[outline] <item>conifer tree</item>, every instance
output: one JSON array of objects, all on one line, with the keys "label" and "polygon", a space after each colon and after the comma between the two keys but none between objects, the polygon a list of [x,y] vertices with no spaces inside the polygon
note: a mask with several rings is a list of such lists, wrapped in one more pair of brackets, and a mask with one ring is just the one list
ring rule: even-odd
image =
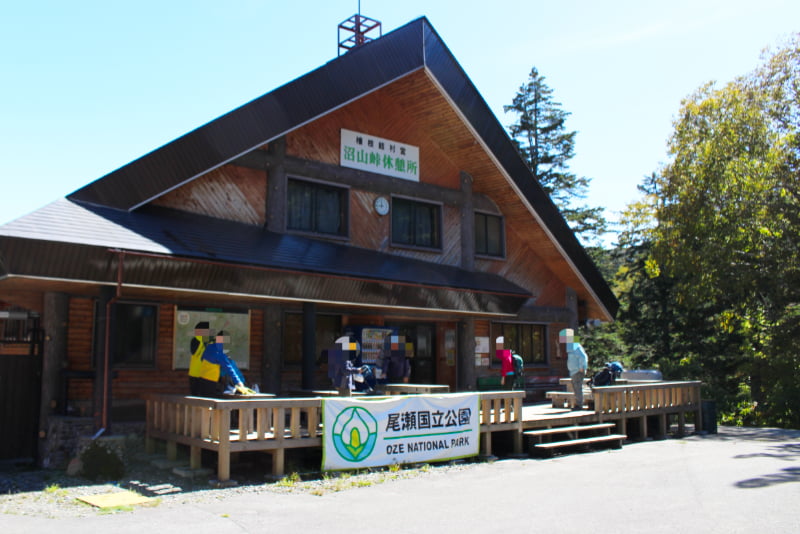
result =
[{"label": "conifer tree", "polygon": [[569,160],[574,157],[575,139],[577,132],[567,130],[566,121],[570,114],[562,109],[561,104],[553,99],[553,92],[535,67],[530,72],[528,80],[519,89],[511,104],[503,107],[505,112],[515,114],[518,120],[509,127],[509,133],[519,152],[540,184],[559,208],[576,234],[586,244],[597,244],[597,240],[606,230],[607,226],[602,207],[589,207],[581,202],[585,199],[590,182],[589,178],[577,176],[569,170]]}]

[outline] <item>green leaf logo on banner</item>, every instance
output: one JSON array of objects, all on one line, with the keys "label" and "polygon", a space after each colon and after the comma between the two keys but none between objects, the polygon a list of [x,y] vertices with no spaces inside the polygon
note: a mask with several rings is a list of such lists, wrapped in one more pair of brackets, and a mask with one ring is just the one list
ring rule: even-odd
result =
[{"label": "green leaf logo on banner", "polygon": [[340,457],[351,462],[358,462],[363,460],[371,454],[377,441],[378,433],[378,423],[368,410],[362,407],[350,407],[345,409],[336,417],[333,428],[333,444]]}]

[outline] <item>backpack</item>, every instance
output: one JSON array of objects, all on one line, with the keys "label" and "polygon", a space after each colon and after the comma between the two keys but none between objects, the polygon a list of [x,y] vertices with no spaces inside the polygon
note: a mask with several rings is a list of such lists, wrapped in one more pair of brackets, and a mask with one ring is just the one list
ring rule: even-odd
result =
[{"label": "backpack", "polygon": [[591,380],[590,385],[592,387],[597,387],[604,386],[613,385],[615,379],[614,372],[607,366],[595,374]]},{"label": "backpack", "polygon": [[513,389],[524,389],[525,382],[524,379],[524,364],[523,360],[521,356],[513,352],[512,356],[512,360],[514,372],[514,378]]},{"label": "backpack", "polygon": [[516,376],[524,376],[524,363],[522,357],[515,353],[512,356],[513,366],[514,372]]}]

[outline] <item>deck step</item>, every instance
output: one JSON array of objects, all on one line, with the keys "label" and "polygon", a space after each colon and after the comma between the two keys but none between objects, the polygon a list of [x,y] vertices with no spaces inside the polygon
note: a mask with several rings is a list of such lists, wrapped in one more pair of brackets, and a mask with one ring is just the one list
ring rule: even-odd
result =
[{"label": "deck step", "polygon": [[621,448],[623,440],[627,439],[627,435],[623,434],[612,434],[606,435],[598,436],[546,443],[537,444],[533,447],[537,449],[550,450],[565,447],[584,445],[606,442],[615,442],[619,446],[615,448]]},{"label": "deck step", "polygon": [[614,423],[598,423],[596,424],[578,425],[572,426],[548,428],[524,431],[522,435],[529,436],[542,436],[570,432],[578,432],[596,430],[604,430],[608,431],[617,425]]},{"label": "deck step", "polygon": [[605,444],[610,444],[614,449],[622,449],[622,442],[629,437],[624,434],[611,434],[604,436],[595,436],[588,438],[581,438],[562,441],[554,441],[550,443],[537,443],[534,447],[534,451],[550,456],[557,450],[573,447],[589,447],[590,445]]}]

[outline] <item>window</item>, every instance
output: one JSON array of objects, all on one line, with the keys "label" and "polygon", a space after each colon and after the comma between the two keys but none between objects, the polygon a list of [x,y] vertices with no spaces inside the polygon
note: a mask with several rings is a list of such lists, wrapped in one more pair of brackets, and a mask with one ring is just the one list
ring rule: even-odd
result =
[{"label": "window", "polygon": [[155,366],[158,328],[158,309],[156,305],[128,303],[117,303],[114,308],[114,320],[115,330],[112,337],[112,362],[113,366],[134,367],[151,367]]},{"label": "window", "polygon": [[319,183],[289,178],[287,188],[287,228],[291,230],[341,236],[347,236],[348,230],[347,189]]},{"label": "window", "polygon": [[[546,364],[547,360],[545,348],[545,333],[546,329],[544,325],[527,324],[519,323],[493,323],[491,329],[492,333],[491,337],[492,341],[501,336],[505,338],[504,348],[516,351],[522,357],[526,364]],[[491,363],[499,365],[499,361],[494,357]]]},{"label": "window", "polygon": [[[284,365],[300,365],[302,361],[302,348],[303,316],[299,313],[286,313],[284,327]],[[318,360],[321,356],[322,351],[333,346],[336,339],[342,335],[341,317],[337,315],[316,315],[316,346],[315,355]],[[323,361],[319,364],[327,364],[327,361]]]},{"label": "window", "polygon": [[476,212],[475,215],[475,222],[476,254],[481,255],[499,257],[504,257],[504,236],[503,219],[498,216]]},{"label": "window", "polygon": [[39,328],[39,321],[37,313],[31,314],[27,311],[16,307],[10,307],[9,309],[0,310],[0,342],[15,343],[31,342],[36,340],[36,334]]},{"label": "window", "polygon": [[403,245],[428,248],[441,248],[441,209],[439,205],[398,198],[392,198],[392,243],[396,245]]}]

